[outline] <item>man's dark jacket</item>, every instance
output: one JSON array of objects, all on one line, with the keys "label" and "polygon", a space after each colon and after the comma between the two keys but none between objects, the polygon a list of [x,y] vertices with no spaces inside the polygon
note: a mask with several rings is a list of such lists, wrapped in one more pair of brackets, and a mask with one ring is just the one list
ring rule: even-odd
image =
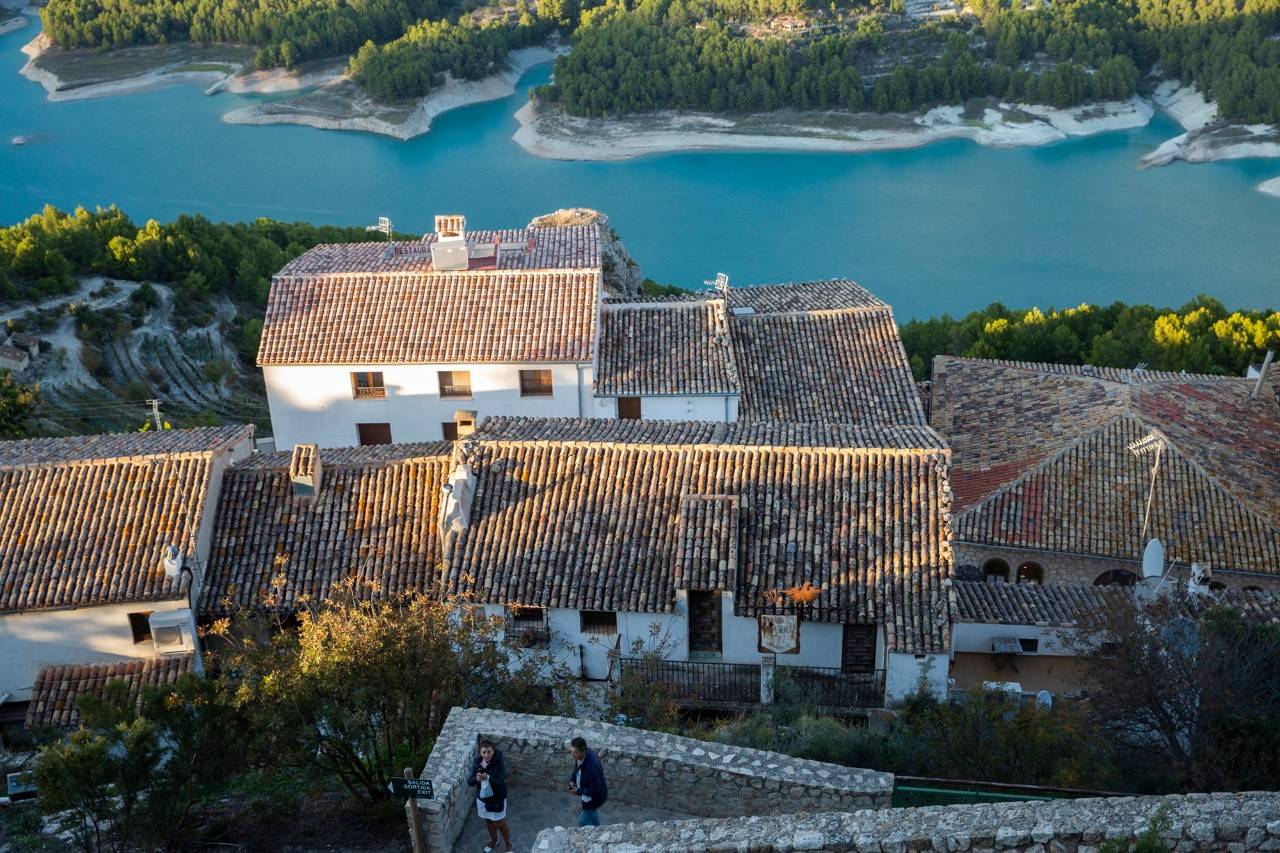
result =
[{"label": "man's dark jacket", "polygon": [[[578,784],[578,792],[580,796],[586,796],[591,799],[582,802],[582,809],[588,811],[593,811],[599,808],[607,801],[608,791],[602,766],[596,754],[588,748],[585,753],[581,768],[581,780]],[[578,768],[575,761],[575,766],[570,775],[570,782],[574,782],[578,775]]]}]

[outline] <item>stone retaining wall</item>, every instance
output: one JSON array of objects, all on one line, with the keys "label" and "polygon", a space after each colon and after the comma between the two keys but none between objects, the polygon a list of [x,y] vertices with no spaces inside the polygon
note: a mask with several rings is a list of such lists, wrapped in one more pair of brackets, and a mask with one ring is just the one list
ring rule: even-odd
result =
[{"label": "stone retaining wall", "polygon": [[680,811],[709,818],[862,809],[887,806],[892,797],[893,775],[827,764],[756,750],[715,744],[682,737],[562,717],[537,716],[476,709],[453,708],[420,775],[433,780],[434,800],[420,802],[430,851],[450,850],[473,806],[475,791],[466,784],[478,737],[490,737],[505,754],[510,786],[562,790],[573,767],[567,744],[574,736],[583,736],[604,764],[611,800]]},{"label": "stone retaining wall", "polygon": [[548,828],[538,835],[532,850],[560,853],[724,853],[785,853],[809,851],[896,853],[900,851],[1017,851],[1021,853],[1095,853],[1105,839],[1132,839],[1147,828],[1161,803],[1167,804],[1172,824],[1163,837],[1173,851],[1280,851],[1280,792],[1253,793],[1095,799],[873,810],[844,813],[632,824],[583,829]]}]

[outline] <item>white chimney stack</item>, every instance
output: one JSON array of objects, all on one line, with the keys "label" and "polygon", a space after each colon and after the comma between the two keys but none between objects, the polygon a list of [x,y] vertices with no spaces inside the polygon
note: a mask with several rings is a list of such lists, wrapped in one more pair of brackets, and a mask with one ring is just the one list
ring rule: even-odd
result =
[{"label": "white chimney stack", "polygon": [[174,545],[170,544],[163,549],[161,562],[165,576],[169,579],[174,579],[178,577],[183,566],[184,560],[184,556],[179,549]]},{"label": "white chimney stack", "polygon": [[1260,395],[1267,378],[1267,375],[1275,355],[1275,350],[1268,350],[1265,356],[1259,372],[1258,378],[1253,391],[1251,395],[1251,399],[1257,399]]},{"label": "white chimney stack", "polygon": [[289,473],[294,496],[299,497],[314,497],[320,489],[322,473],[322,465],[317,444],[298,444],[293,449],[290,460]]},{"label": "white chimney stack", "polygon": [[451,473],[446,483],[442,485],[442,493],[439,512],[438,527],[442,554],[448,558],[457,539],[468,528],[475,485],[475,477],[469,465],[462,463]]},{"label": "white chimney stack", "polygon": [[436,240],[431,246],[432,266],[435,271],[461,271],[469,269],[469,253],[465,238],[465,216],[456,215],[439,215],[435,216]]}]

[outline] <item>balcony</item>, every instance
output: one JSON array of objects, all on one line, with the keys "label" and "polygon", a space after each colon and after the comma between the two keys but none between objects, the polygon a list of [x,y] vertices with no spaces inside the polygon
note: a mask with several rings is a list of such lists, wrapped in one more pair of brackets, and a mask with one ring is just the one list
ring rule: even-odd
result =
[{"label": "balcony", "polygon": [[443,398],[468,399],[472,398],[472,389],[470,385],[448,384],[440,384],[440,396]]},{"label": "balcony", "polygon": [[386,388],[381,386],[375,387],[365,387],[355,386],[353,389],[353,395],[354,399],[382,399],[386,397]]}]

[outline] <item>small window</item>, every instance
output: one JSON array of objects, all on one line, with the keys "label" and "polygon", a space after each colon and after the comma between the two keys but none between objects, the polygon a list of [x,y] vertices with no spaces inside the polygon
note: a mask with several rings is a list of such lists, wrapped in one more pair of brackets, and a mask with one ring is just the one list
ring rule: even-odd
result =
[{"label": "small window", "polygon": [[442,434],[445,441],[457,441],[458,437],[458,426],[457,422],[442,422]]},{"label": "small window", "polygon": [[619,397],[617,403],[619,419],[625,419],[638,420],[642,419],[641,399],[637,397]]},{"label": "small window", "polygon": [[1009,579],[1009,567],[1008,563],[1001,559],[991,559],[986,562],[983,567],[983,581],[989,584],[996,583],[1007,583]]},{"label": "small window", "polygon": [[508,614],[507,640],[509,644],[518,648],[545,648],[549,646],[550,634],[546,621],[546,612],[543,607],[513,607]]},{"label": "small window", "polygon": [[1027,583],[1034,584],[1042,584],[1044,577],[1044,569],[1038,564],[1034,562],[1025,562],[1019,566],[1016,579],[1019,584]]},{"label": "small window", "polygon": [[132,613],[128,614],[128,618],[133,638],[134,645],[152,642],[152,635],[149,618],[152,612],[147,610],[146,612]]},{"label": "small window", "polygon": [[438,371],[438,378],[441,398],[470,398],[472,394],[471,380],[469,371]]},{"label": "small window", "polygon": [[1110,586],[1131,587],[1135,585],[1137,581],[1137,577],[1134,573],[1124,570],[1115,569],[1105,572],[1098,576],[1093,583],[1098,586]]},{"label": "small window", "polygon": [[1019,638],[1018,642],[1023,653],[1028,653],[1033,654],[1038,652],[1038,638]]},{"label": "small window", "polygon": [[581,633],[588,634],[595,634],[612,635],[617,633],[617,612],[599,611],[581,611]]},{"label": "small window", "polygon": [[1210,591],[1217,593],[1225,592],[1227,589],[1226,583],[1219,581],[1211,581],[1209,585]]},{"label": "small window", "polygon": [[386,392],[382,372],[354,372],[351,374],[353,397],[357,399],[376,399],[385,398]]},{"label": "small window", "polygon": [[519,370],[521,397],[549,397],[553,395],[552,370]]},{"label": "small window", "polygon": [[389,423],[361,423],[357,425],[359,446],[384,445],[392,443],[391,429]]},{"label": "small window", "polygon": [[1120,648],[1119,643],[1112,641],[1105,641],[1100,644],[1099,649],[1100,654],[1108,657],[1112,657],[1119,653]]}]

